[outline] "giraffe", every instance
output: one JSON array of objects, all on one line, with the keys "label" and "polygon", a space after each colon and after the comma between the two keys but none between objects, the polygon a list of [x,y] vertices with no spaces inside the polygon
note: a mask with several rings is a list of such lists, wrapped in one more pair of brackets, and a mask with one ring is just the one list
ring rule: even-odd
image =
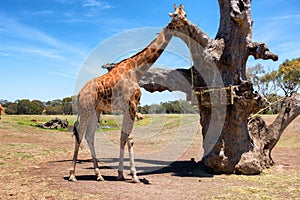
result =
[{"label": "giraffe", "polygon": [[92,156],[94,171],[98,181],[104,180],[100,172],[97,161],[94,145],[94,138],[97,121],[98,122],[102,111],[112,111],[119,110],[123,111],[123,119],[121,131],[119,161],[117,180],[125,180],[123,175],[124,165],[124,154],[126,142],[128,147],[130,164],[130,170],[132,178],[132,182],[137,183],[139,182],[136,172],[133,148],[133,136],[132,131],[138,105],[141,95],[141,91],[138,82],[144,73],[149,69],[162,53],[170,41],[175,31],[187,24],[187,19],[182,4],[179,9],[175,3],[174,8],[174,13],[169,13],[171,20],[169,23],[147,47],[140,52],[129,58],[125,59],[118,63],[107,73],[101,76],[88,81],[79,92],[77,104],[78,110],[78,117],[74,124],[75,146],[69,180],[76,181],[75,172],[76,162],[80,145],[84,134]]}]

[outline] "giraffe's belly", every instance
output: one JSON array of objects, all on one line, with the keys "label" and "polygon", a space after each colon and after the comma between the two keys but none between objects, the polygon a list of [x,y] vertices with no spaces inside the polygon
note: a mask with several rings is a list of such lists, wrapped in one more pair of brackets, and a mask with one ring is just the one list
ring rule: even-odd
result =
[{"label": "giraffe's belly", "polygon": [[100,100],[96,107],[97,110],[109,112],[122,111],[127,110],[130,104],[129,99],[125,98],[111,98],[113,99],[105,100]]}]

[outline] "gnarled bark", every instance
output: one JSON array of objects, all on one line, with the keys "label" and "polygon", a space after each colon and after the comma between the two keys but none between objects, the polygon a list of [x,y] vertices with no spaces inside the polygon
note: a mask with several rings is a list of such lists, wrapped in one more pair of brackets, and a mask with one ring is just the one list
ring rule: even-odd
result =
[{"label": "gnarled bark", "polygon": [[151,92],[168,90],[173,91],[177,90],[185,92],[188,94],[197,87],[208,88],[223,88],[230,85],[234,85],[234,104],[211,104],[208,106],[201,103],[200,98],[201,94],[196,96],[199,103],[200,121],[202,127],[204,155],[201,162],[214,173],[231,173],[258,174],[266,167],[273,163],[270,155],[271,151],[279,139],[284,128],[280,127],[280,131],[276,131],[279,124],[286,126],[290,123],[292,118],[299,114],[297,111],[293,116],[284,114],[280,115],[275,121],[273,126],[265,127],[261,118],[256,118],[248,125],[248,119],[250,115],[255,113],[266,106],[264,99],[253,90],[253,85],[246,80],[246,63],[249,56],[253,56],[256,59],[268,59],[277,60],[278,56],[270,51],[265,43],[252,41],[252,37],[251,0],[219,0],[220,14],[220,25],[215,39],[211,39],[207,34],[198,27],[190,22],[187,23],[187,27],[175,33],[175,36],[180,38],[189,48],[193,62],[193,67],[189,69],[179,69],[173,70],[153,69],[147,72],[140,82],[140,86]]},{"label": "gnarled bark", "polygon": [[[255,174],[259,173],[268,164],[263,162],[263,157],[261,152],[255,150],[252,145],[254,132],[249,134],[247,118],[252,114],[258,111],[266,105],[262,97],[253,91],[252,84],[246,80],[246,64],[248,57],[252,55],[256,59],[268,59],[277,60],[278,56],[270,51],[265,43],[252,41],[252,27],[253,23],[251,17],[250,0],[219,0],[220,12],[220,25],[215,39],[211,39],[200,29],[189,21],[187,32],[181,31],[175,35],[183,40],[190,50],[194,65],[192,69],[179,69],[171,71],[155,70],[150,70],[140,83],[142,87],[151,92],[167,90],[173,91],[178,90],[188,93],[192,85],[181,87],[181,84],[174,84],[183,81],[178,81],[178,73],[189,83],[193,80],[192,86],[197,87],[222,87],[235,84],[236,88],[234,98],[234,104],[230,105],[212,105],[211,107],[203,106],[199,101],[200,121],[202,127],[204,155],[201,162],[215,173],[236,173]],[[244,155],[252,154],[258,160],[252,160]],[[264,139],[260,139],[264,144]]]},{"label": "gnarled bark", "polygon": [[236,167],[237,171],[244,174],[251,174],[260,173],[264,168],[272,166],[274,162],[271,156],[271,152],[279,140],[282,134],[285,129],[300,113],[300,94],[294,94],[290,97],[286,97],[282,104],[282,107],[277,117],[273,123],[267,126],[263,119],[259,116],[255,116],[250,120],[248,125],[249,129],[250,138],[252,142],[252,147],[250,151],[242,155],[242,157]]}]

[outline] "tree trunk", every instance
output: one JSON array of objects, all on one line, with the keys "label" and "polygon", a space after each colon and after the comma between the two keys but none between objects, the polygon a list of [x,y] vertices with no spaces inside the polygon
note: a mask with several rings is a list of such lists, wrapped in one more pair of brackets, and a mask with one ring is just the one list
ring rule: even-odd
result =
[{"label": "tree trunk", "polygon": [[[300,94],[286,99],[279,115],[273,124],[267,127],[261,117],[255,117],[248,123],[249,116],[266,106],[264,99],[254,91],[252,83],[246,80],[246,65],[247,59],[251,55],[256,59],[267,59],[278,60],[278,56],[269,51],[268,47],[263,42],[252,42],[252,23],[250,6],[251,0],[219,0],[220,12],[220,25],[215,39],[211,39],[195,25],[188,21],[186,27],[173,34],[185,42],[190,51],[193,62],[193,67],[186,69],[167,70],[161,69],[152,69],[145,74],[139,82],[140,86],[151,92],[168,90],[173,91],[178,90],[189,94],[194,93],[199,106],[200,122],[202,127],[204,155],[201,162],[214,173],[229,173],[258,174],[265,168],[273,164],[271,153],[286,126],[300,113]],[[229,100],[227,96],[228,88],[230,88]]]},{"label": "tree trunk", "polygon": [[[205,137],[209,130],[209,125],[212,120],[217,124],[224,124],[219,137],[215,145],[210,149],[204,148],[206,151],[202,160],[205,166],[206,166],[216,173],[244,173],[239,164],[243,155],[252,150],[251,139],[249,136],[247,121],[250,114],[255,113],[261,109],[264,105],[263,99],[258,95],[253,92],[253,88],[251,83],[245,82],[246,78],[246,63],[249,56],[252,55],[257,58],[278,60],[277,56],[270,52],[264,43],[258,43],[252,42],[252,24],[250,4],[251,0],[219,0],[220,12],[220,23],[216,39],[223,39],[225,45],[222,55],[219,60],[215,61],[217,67],[221,75],[224,85],[239,85],[234,100],[234,104],[226,107],[226,111],[217,108],[218,115],[225,115],[224,122],[212,116],[211,108],[205,108],[200,106],[201,124],[203,128],[203,136]],[[263,167],[258,163],[253,162],[252,171],[246,174],[253,174],[260,173]],[[213,133],[217,135],[218,133]]]},{"label": "tree trunk", "polygon": [[[220,25],[215,39],[211,39],[201,30],[195,25],[189,22],[189,32],[180,31],[175,35],[180,38],[186,43],[190,50],[194,66],[190,69],[180,69],[168,71],[163,69],[147,72],[140,82],[140,85],[150,92],[167,90],[171,91],[178,90],[188,93],[192,90],[203,89],[209,91],[210,99],[210,103],[204,104],[201,94],[196,96],[199,103],[200,121],[202,127],[204,155],[201,162],[214,173],[230,173],[259,174],[271,161],[267,162],[264,150],[265,144],[269,144],[265,138],[258,137],[257,129],[253,128],[248,129],[248,119],[250,115],[257,112],[266,105],[262,97],[253,91],[253,85],[246,80],[246,61],[251,54],[256,59],[268,59],[277,60],[278,56],[269,51],[268,47],[264,43],[258,42],[252,42],[252,27],[253,23],[251,17],[250,0],[219,0],[220,12]],[[234,87],[233,102],[229,103],[223,100],[218,103],[213,99],[214,94],[210,88],[220,89],[231,85]],[[269,134],[274,138],[279,139],[280,135],[276,135],[275,132]],[[253,147],[253,140],[257,146]],[[221,94],[218,97],[220,100]],[[251,127],[254,127],[253,122]]]}]

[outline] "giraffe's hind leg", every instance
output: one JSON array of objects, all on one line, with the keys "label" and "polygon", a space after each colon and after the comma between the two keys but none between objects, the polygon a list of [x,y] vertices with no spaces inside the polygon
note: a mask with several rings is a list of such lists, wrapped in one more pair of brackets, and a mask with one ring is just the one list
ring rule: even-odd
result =
[{"label": "giraffe's hind leg", "polygon": [[89,123],[85,137],[89,147],[91,154],[93,162],[95,172],[98,181],[104,181],[104,180],[100,172],[97,161],[97,158],[94,145],[94,140],[95,132],[97,124],[98,118],[96,114],[92,116]]},{"label": "giraffe's hind leg", "polygon": [[82,139],[83,136],[87,128],[88,123],[89,119],[89,118],[84,116],[82,117],[81,117],[79,122],[79,124],[77,120],[74,124],[74,134],[76,138],[75,145],[74,153],[73,157],[72,164],[70,171],[70,174],[69,181],[77,181],[76,177],[75,176],[75,171],[76,163],[78,155],[79,149]]},{"label": "giraffe's hind leg", "polygon": [[74,181],[78,181],[77,180],[75,176],[75,172],[76,162],[78,156],[79,146],[81,145],[76,142],[78,141],[75,141],[75,148],[73,157],[72,166],[69,172],[70,174],[69,181],[76,182]]}]

